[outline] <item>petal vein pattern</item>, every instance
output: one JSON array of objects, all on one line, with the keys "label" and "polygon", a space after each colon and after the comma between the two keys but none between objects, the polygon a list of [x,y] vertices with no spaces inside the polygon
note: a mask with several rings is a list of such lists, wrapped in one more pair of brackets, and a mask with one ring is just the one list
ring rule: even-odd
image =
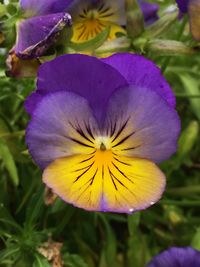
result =
[{"label": "petal vein pattern", "polygon": [[165,179],[164,175],[155,164],[147,160],[119,156],[108,150],[105,151],[97,150],[88,155],[77,155],[56,160],[46,168],[43,174],[43,180],[47,185],[49,187],[64,200],[74,205],[88,210],[99,211],[111,211],[131,213],[134,211],[145,208],[156,202],[160,198],[165,186]]},{"label": "petal vein pattern", "polygon": [[165,186],[165,176],[153,162],[160,161],[168,157],[175,151],[177,138],[180,126],[176,112],[156,93],[145,88],[137,88],[129,87],[116,90],[111,96],[107,106],[107,111],[103,126],[99,125],[86,99],[72,92],[57,92],[46,95],[40,102],[34,111],[27,133],[27,143],[34,160],[44,169],[43,181],[58,195],[66,201],[84,209],[102,211],[113,211],[130,213],[147,207],[156,202],[161,196]]}]

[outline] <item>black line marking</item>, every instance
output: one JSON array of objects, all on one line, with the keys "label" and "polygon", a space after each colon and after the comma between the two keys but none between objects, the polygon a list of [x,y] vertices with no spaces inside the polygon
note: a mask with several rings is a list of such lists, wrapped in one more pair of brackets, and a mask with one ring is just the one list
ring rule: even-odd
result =
[{"label": "black line marking", "polygon": [[86,136],[84,132],[81,128],[78,122],[77,121],[78,126],[77,131],[80,135],[91,143],[94,144],[93,141],[92,141]]},{"label": "black line marking", "polygon": [[122,172],[112,161],[112,165],[118,170],[118,172],[122,175],[129,181],[133,184],[135,183],[123,173],[125,172]]},{"label": "black line marking", "polygon": [[84,26],[84,27],[81,33],[79,34],[78,39],[79,41],[82,37],[83,38],[84,35],[86,30],[87,29],[85,25]]},{"label": "black line marking", "polygon": [[114,126],[114,128],[111,121],[111,136],[110,137],[112,138],[115,132],[116,128],[116,122],[115,120]]},{"label": "black line marking", "polygon": [[83,167],[72,172],[76,172],[86,169],[92,165],[90,163],[90,165]]},{"label": "black line marking", "polygon": [[138,146],[126,148],[124,149],[120,149],[123,151],[133,150],[137,148],[141,147],[141,145],[138,145]]},{"label": "black line marking", "polygon": [[85,143],[78,140],[74,138],[68,137],[71,141],[75,142],[83,146],[91,148],[95,148],[94,147],[86,144]]},{"label": "black line marking", "polygon": [[94,158],[94,155],[86,159],[81,161],[80,163],[79,161],[80,164],[88,161],[93,158]]},{"label": "black line marking", "polygon": [[110,11],[112,9],[109,7],[105,7],[105,9],[103,9],[100,13],[102,14]]},{"label": "black line marking", "polygon": [[103,11],[100,15],[100,18],[104,18],[113,16],[114,14],[115,13],[111,11],[110,13],[104,14]]},{"label": "black line marking", "polygon": [[131,164],[129,164],[120,160],[115,157],[113,157],[116,161],[127,166],[131,166]]},{"label": "black line marking", "polygon": [[[137,198],[135,194],[127,187],[111,172],[109,168],[108,166],[109,171],[109,173],[110,171],[113,176],[115,180],[116,179],[128,192],[129,190],[129,194],[130,192],[135,198],[137,201]],[[118,193],[123,197],[125,196],[121,195],[120,190],[119,189]],[[131,203],[129,202],[128,202],[129,204]]]},{"label": "black line marking", "polygon": [[89,171],[94,164],[96,162],[94,162],[90,165],[89,166],[82,174],[80,174],[73,182],[73,183],[77,182],[87,171]]},{"label": "black line marking", "polygon": [[92,138],[93,139],[95,139],[89,124],[84,123],[87,131],[88,133]]},{"label": "black line marking", "polygon": [[133,135],[136,133],[134,132],[132,132],[132,133],[122,139],[116,144],[113,146],[111,147],[114,148],[122,144]]},{"label": "black line marking", "polygon": [[82,137],[91,143],[94,144],[91,140],[87,137],[82,129],[79,124],[77,120],[76,124],[77,122],[77,126],[74,126],[72,122],[68,121],[68,122],[73,129]]},{"label": "black line marking", "polygon": [[105,7],[105,3],[103,3],[98,7],[98,11],[101,12],[101,10]]},{"label": "black line marking", "polygon": [[[133,193],[127,188],[129,187],[127,187],[114,175],[111,171],[109,167],[108,167],[110,175],[112,175],[114,178],[115,179],[124,187],[130,192]],[[126,176],[126,178],[127,178],[127,177]]]},{"label": "black line marking", "polygon": [[127,124],[129,120],[129,117],[121,127],[114,138],[111,142],[114,142],[120,135],[127,125]]},{"label": "black line marking", "polygon": [[[83,186],[86,186],[89,182],[91,186],[93,182],[92,179],[93,181],[93,179],[96,175],[98,171],[98,167],[93,177],[91,178],[76,190],[73,194],[75,194],[79,191],[85,187]],[[91,184],[91,182],[92,182],[92,183]],[[88,187],[87,186],[87,188],[88,188]]]},{"label": "black line marking", "polygon": [[[111,178],[111,180],[114,186],[116,191],[118,191],[118,189],[114,180],[115,179],[118,180],[113,174],[108,166],[109,173]],[[121,182],[120,181],[120,183],[121,183]],[[114,178],[114,179],[113,179],[113,178]]]}]

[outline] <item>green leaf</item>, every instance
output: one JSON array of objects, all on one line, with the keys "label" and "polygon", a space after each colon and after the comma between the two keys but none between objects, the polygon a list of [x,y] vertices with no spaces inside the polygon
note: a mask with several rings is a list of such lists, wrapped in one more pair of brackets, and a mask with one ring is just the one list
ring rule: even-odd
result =
[{"label": "green leaf", "polygon": [[143,33],[142,37],[150,39],[159,37],[159,36],[165,32],[167,32],[170,28],[177,20],[178,15],[178,11],[177,10],[174,12],[167,12],[161,16],[159,20],[158,20],[154,23],[147,27],[146,28],[145,32]]},{"label": "green leaf", "polygon": [[0,157],[4,163],[6,168],[8,171],[10,175],[10,177],[12,181],[15,186],[18,186],[19,182],[19,180],[16,166],[12,155],[7,145],[4,141],[0,139]]},{"label": "green leaf", "polygon": [[138,212],[128,216],[128,222],[129,236],[130,234],[128,241],[128,249],[127,253],[128,267],[132,267],[132,266],[136,267],[140,267],[145,266],[145,265],[147,254],[146,242],[145,241],[144,236],[141,232],[139,228],[140,218],[140,213]]},{"label": "green leaf", "polygon": [[34,225],[37,220],[40,216],[42,212],[43,211],[45,206],[44,205],[44,188],[42,185],[41,187],[32,197],[29,203],[27,210],[26,216],[26,220],[27,226],[29,226]]},{"label": "green leaf", "polygon": [[7,12],[7,9],[5,5],[1,3],[0,4],[0,17],[4,16]]},{"label": "green leaf", "polygon": [[190,157],[190,153],[196,142],[198,138],[199,129],[199,125],[197,121],[191,121],[187,127],[182,133],[179,139],[178,146],[177,156],[177,160],[181,163],[183,161],[185,161],[185,159]]},{"label": "green leaf", "polygon": [[[200,95],[199,85],[200,86],[199,80],[195,79],[192,77],[186,74],[183,75],[179,75],[179,77],[181,80],[183,84],[185,92],[190,95]],[[189,98],[190,103],[193,111],[197,118],[200,120],[200,98]]]},{"label": "green leaf", "polygon": [[33,267],[51,267],[51,266],[48,261],[45,257],[39,254],[35,254],[35,262],[33,263]]},{"label": "green leaf", "polygon": [[66,253],[66,255],[65,253],[63,257],[64,263],[65,263],[67,267],[89,267],[82,258],[78,255]]},{"label": "green leaf", "polygon": [[128,226],[129,234],[131,235],[135,235],[135,234],[137,231],[139,225],[140,219],[140,212],[137,212],[133,214],[128,216]]},{"label": "green leaf", "polygon": [[93,51],[102,45],[107,39],[109,35],[110,31],[110,27],[108,26],[94,38],[88,41],[80,43],[75,43],[71,42],[69,45],[69,47],[77,51]]},{"label": "green leaf", "polygon": [[13,245],[1,251],[0,252],[0,263],[2,263],[5,259],[9,259],[9,258],[19,252],[20,248],[16,245]]},{"label": "green leaf", "polygon": [[193,237],[191,244],[192,247],[198,250],[200,250],[200,228],[197,228],[195,235]]},{"label": "green leaf", "polygon": [[104,250],[107,266],[118,266],[116,261],[117,255],[117,242],[116,237],[111,226],[110,225],[105,215],[101,214],[99,214],[99,216],[101,219],[104,225],[105,231],[105,236],[106,238]]},{"label": "green leaf", "polygon": [[[22,149],[20,145],[19,144],[19,137],[21,137],[25,135],[25,131],[24,130],[18,131],[13,132],[12,129],[4,119],[0,117],[0,139],[2,139],[4,141],[13,157],[13,159],[17,162],[25,162],[27,161],[27,157],[24,156],[21,151]],[[1,160],[1,156],[0,154],[0,158]]]}]

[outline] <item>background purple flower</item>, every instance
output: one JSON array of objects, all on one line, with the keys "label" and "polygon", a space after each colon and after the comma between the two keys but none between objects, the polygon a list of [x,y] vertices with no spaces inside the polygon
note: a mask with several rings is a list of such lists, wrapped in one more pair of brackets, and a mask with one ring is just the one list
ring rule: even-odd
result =
[{"label": "background purple flower", "polygon": [[65,0],[57,1],[53,0],[47,1],[43,0],[38,2],[34,0],[31,1],[21,0],[20,4],[23,10],[27,16],[31,16],[31,18],[28,18],[20,22],[17,27],[17,38],[15,48],[15,52],[19,57],[26,58],[31,58],[38,57],[44,54],[49,47],[54,43],[59,34],[63,29],[67,25],[71,25],[71,18],[69,14],[62,12],[73,2],[69,0]]},{"label": "background purple flower", "polygon": [[143,13],[145,22],[147,25],[151,24],[157,20],[158,19],[159,19],[158,13],[157,15],[159,9],[159,5],[155,3],[150,3],[146,1],[142,1],[140,0],[139,3],[140,3],[141,9]]},{"label": "background purple flower", "polygon": [[[81,35],[81,41],[85,41],[93,37],[101,31],[103,31],[109,24],[111,27],[111,35],[114,36],[117,31],[124,32],[124,29],[120,28],[120,26],[125,26],[126,21],[125,6],[125,2],[121,0],[115,1],[107,1],[104,9],[100,9],[104,1],[96,2],[91,0],[85,1],[80,1],[64,0],[58,1],[52,0],[48,1],[22,0],[20,2],[21,7],[28,18],[20,22],[17,28],[17,39],[15,47],[16,55],[22,58],[33,58],[42,56],[50,46],[54,43],[58,36],[65,26],[71,24],[70,17],[66,12],[66,11],[70,13],[74,22],[74,35],[78,41]],[[140,1],[141,8],[144,15],[145,22],[149,24],[158,19],[157,13],[158,9],[158,5],[149,3],[144,1]],[[97,18],[95,19],[91,13],[92,9]],[[109,7],[111,11],[103,11],[108,9]],[[88,11],[84,14],[84,10]]]},{"label": "background purple flower", "polygon": [[176,1],[181,12],[186,13],[187,13],[188,9],[188,5],[190,0],[176,0]]},{"label": "background purple flower", "polygon": [[190,247],[181,248],[175,247],[173,247],[169,249],[154,257],[151,262],[146,266],[149,267],[195,267],[199,267],[200,265],[200,252]]},{"label": "background purple flower", "polygon": [[178,0],[176,1],[177,3],[179,8],[182,13],[188,13],[189,17],[190,24],[190,28],[192,35],[195,40],[200,41],[200,1],[198,0]]}]

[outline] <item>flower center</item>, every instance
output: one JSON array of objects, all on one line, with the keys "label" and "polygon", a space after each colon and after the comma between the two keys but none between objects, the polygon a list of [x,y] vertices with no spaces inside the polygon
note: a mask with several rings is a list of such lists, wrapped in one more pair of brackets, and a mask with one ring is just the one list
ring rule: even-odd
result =
[{"label": "flower center", "polygon": [[111,19],[115,14],[112,9],[111,7],[104,3],[100,3],[102,4],[97,4],[96,6],[92,5],[82,9],[80,13],[78,14],[77,18],[74,19],[74,34],[72,40],[75,42],[83,42],[89,40],[93,38],[105,29],[109,23],[109,22],[113,20]]},{"label": "flower center", "polygon": [[106,136],[99,136],[95,138],[94,147],[98,150],[104,151],[109,150],[111,150],[111,142],[110,137]]}]

